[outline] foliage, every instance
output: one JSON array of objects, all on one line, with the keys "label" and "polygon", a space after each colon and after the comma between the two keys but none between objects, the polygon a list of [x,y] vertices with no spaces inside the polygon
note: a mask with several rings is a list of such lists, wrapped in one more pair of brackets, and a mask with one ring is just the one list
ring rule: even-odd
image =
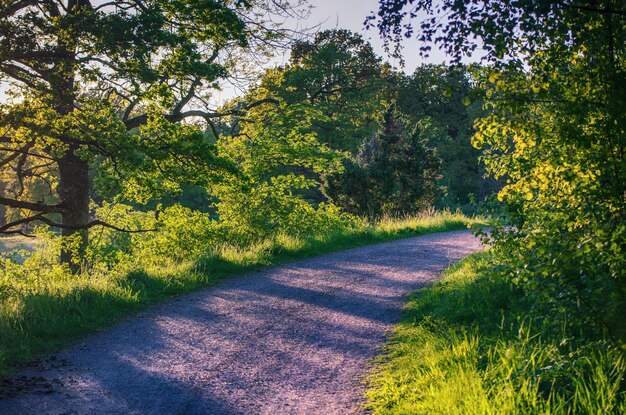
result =
[{"label": "foliage", "polygon": [[[515,231],[497,233],[499,249],[513,254],[506,264],[509,275],[532,295],[541,300],[538,305],[549,311],[567,311],[596,331],[624,332],[626,326],[614,319],[626,312],[626,274],[623,265],[626,260],[626,161],[623,156],[626,143],[625,58],[626,19],[589,12],[574,16],[564,12],[563,23],[577,35],[572,46],[564,50],[551,44],[539,43],[537,52],[529,58],[534,68],[529,74],[513,70],[493,72],[484,82],[489,83],[493,113],[478,124],[479,134],[474,138],[475,144],[488,148],[487,167],[494,175],[507,176],[508,183],[498,196],[508,205],[509,223],[515,226]],[[569,34],[559,31],[551,34],[554,39],[571,39]]]},{"label": "foliage", "polygon": [[585,413],[621,414],[626,410],[626,392],[622,383],[626,372],[626,356],[623,349],[616,349],[611,341],[570,335],[549,323],[550,318],[532,311],[527,302],[521,300],[519,289],[512,287],[492,272],[493,254],[487,253],[472,256],[446,271],[443,279],[434,286],[417,291],[409,298],[403,317],[370,379],[368,408],[375,414],[556,414]]},{"label": "foliage", "polygon": [[340,213],[334,206],[322,203],[316,209],[304,198],[306,190],[318,186],[316,179],[321,173],[335,171],[340,168],[339,160],[342,154],[319,142],[314,123],[324,117],[320,110],[305,103],[288,103],[282,102],[265,108],[261,107],[250,111],[238,134],[223,137],[218,144],[222,155],[239,167],[239,174],[232,175],[221,183],[212,187],[210,192],[219,199],[216,207],[220,222],[228,232],[228,243],[247,245],[280,233],[294,235],[299,233],[324,232],[333,228],[351,227],[356,223],[355,219]]},{"label": "foliage", "polygon": [[[229,130],[224,132],[220,145],[231,161],[245,159],[246,180],[212,188],[222,200],[218,205],[220,219],[227,221],[240,231],[234,237],[252,240],[285,227],[292,228],[300,223],[306,227],[316,226],[316,205],[327,206],[319,188],[320,174],[341,169],[339,158],[348,156],[340,151],[356,149],[361,141],[372,131],[372,116],[380,105],[378,96],[382,88],[380,60],[369,45],[360,36],[345,30],[331,30],[317,33],[314,39],[296,42],[293,46],[290,63],[284,66],[268,69],[260,79],[258,87],[249,91],[243,99],[237,99],[227,105],[227,109],[234,112]],[[306,165],[305,157],[320,158],[333,157],[334,161],[323,167]],[[238,111],[250,103],[264,100],[266,103],[240,115]],[[285,128],[300,118],[297,135]],[[307,143],[309,149],[302,145],[295,149],[296,142]],[[264,124],[259,129],[250,125],[259,122]],[[279,156],[279,151],[285,151],[284,157]],[[257,168],[251,169],[249,164],[255,164]],[[323,156],[318,149],[328,153]],[[287,139],[292,143],[285,146]]]},{"label": "foliage", "polygon": [[[370,45],[358,35],[344,30],[332,30],[319,32],[312,41],[297,42],[292,48],[292,56],[288,65],[267,70],[262,77],[258,88],[248,94],[243,102],[251,102],[271,98],[287,104],[308,105],[320,114],[310,123],[320,142],[328,144],[331,148],[351,153],[343,162],[348,171],[341,180],[342,173],[334,174],[333,181],[356,182],[358,173],[349,174],[359,166],[358,151],[372,141],[385,110],[391,102],[396,102],[396,108],[414,124],[429,122],[442,133],[431,139],[430,146],[435,147],[442,159],[440,186],[447,188],[447,194],[437,195],[438,206],[457,206],[470,203],[471,194],[482,199],[494,190],[494,184],[486,182],[482,177],[483,171],[478,166],[478,151],[471,146],[469,138],[473,131],[472,122],[480,114],[481,97],[471,84],[469,71],[465,67],[425,66],[417,68],[414,74],[409,76],[394,72],[375,55]],[[346,201],[340,205],[352,212],[366,212],[365,207],[357,208],[354,203]],[[319,193],[312,189],[306,193],[314,200],[325,200]],[[236,101],[232,106],[243,105]]]},{"label": "foliage", "polygon": [[86,267],[86,272],[109,271],[117,268],[130,269],[137,267],[174,267],[178,264],[206,255],[223,242],[222,227],[206,213],[184,207],[178,204],[164,208],[158,206],[156,210],[144,212],[134,210],[131,206],[120,204],[106,204],[95,209],[98,218],[103,218],[118,227],[146,229],[150,231],[134,233],[120,232],[110,228],[102,228],[93,234],[88,253]]},{"label": "foliage", "polygon": [[438,201],[438,205],[449,206],[467,205],[473,196],[481,201],[497,189],[497,183],[484,178],[485,171],[478,161],[479,151],[472,147],[470,139],[474,132],[473,122],[485,112],[481,108],[484,103],[481,90],[475,84],[472,73],[476,68],[459,65],[451,66],[443,65],[423,65],[418,67],[412,75],[398,77],[398,82],[395,88],[397,109],[415,123],[428,118],[432,125],[443,133],[431,140],[430,145],[436,149],[441,161],[439,185],[446,188],[446,194]]},{"label": "foliage", "polygon": [[[265,105],[257,107],[252,111],[274,111],[277,105],[296,106],[302,109],[309,107],[310,125],[318,140],[333,149],[350,153],[342,161],[347,170],[345,174],[338,172],[331,176],[334,183],[330,187],[354,190],[359,186],[359,151],[373,143],[378,124],[390,102],[396,101],[398,110],[414,124],[422,124],[425,130],[430,122],[439,133],[431,135],[429,145],[438,149],[443,160],[439,185],[446,185],[450,187],[447,197],[437,202],[439,206],[456,206],[469,203],[471,194],[483,198],[493,189],[482,179],[477,160],[478,152],[470,145],[469,136],[482,99],[470,84],[469,72],[462,67],[425,66],[417,69],[414,75],[408,77],[394,71],[374,54],[371,46],[358,35],[345,30],[330,30],[317,33],[314,39],[298,42],[292,46],[292,54],[289,64],[267,70],[260,79],[258,87],[248,92],[245,98],[232,101],[226,108],[236,114],[231,121],[230,130],[222,129],[224,135],[237,135],[248,120],[249,110],[242,115],[236,113],[249,103],[267,100]],[[351,212],[368,213],[363,201],[356,203],[344,200],[339,204]],[[316,204],[327,199],[314,186],[302,193]],[[332,200],[339,201],[340,195],[325,192]],[[421,187],[419,178],[416,183],[405,185]],[[404,205],[400,213],[411,209]],[[366,197],[361,189],[359,199]],[[390,204],[386,210],[390,211],[394,208]],[[436,196],[441,199],[442,193]]]},{"label": "foliage", "polygon": [[259,87],[248,96],[247,100],[253,102],[262,98],[271,97],[287,104],[311,105],[321,115],[312,121],[312,127],[317,135],[319,141],[336,150],[356,152],[360,144],[375,130],[377,115],[382,113],[391,76],[389,68],[381,63],[381,59],[375,54],[370,44],[359,35],[346,30],[325,30],[317,33],[311,41],[299,41],[292,46],[290,62],[286,66],[269,69],[261,79]]},{"label": "foliage", "polygon": [[[621,1],[560,1],[529,0],[517,2],[467,2],[443,1],[430,12],[446,11],[448,20],[437,23],[429,19],[420,28],[419,37],[439,44],[457,58],[476,46],[470,34],[479,37],[491,66],[482,76],[481,85],[485,89],[489,113],[476,123],[477,132],[473,139],[475,145],[483,149],[488,172],[508,182],[498,196],[507,208],[508,225],[494,233],[495,249],[503,253],[501,271],[533,298],[534,304],[555,317],[555,324],[570,324],[600,333],[607,330],[616,338],[625,328],[616,318],[626,311],[626,275],[623,265],[626,261],[626,73],[626,12]],[[379,26],[384,34],[396,35],[404,4],[411,3],[423,10],[431,2],[381,1],[382,19]],[[566,310],[567,322],[559,318]]]},{"label": "foliage", "polygon": [[[21,232],[20,226],[38,221],[59,228],[66,236],[79,231],[82,241],[79,257],[85,252],[88,228],[107,224],[90,220],[89,202],[94,178],[101,197],[110,200],[115,195],[141,203],[165,193],[179,192],[182,184],[206,185],[232,170],[232,166],[217,156],[214,144],[204,132],[220,114],[211,109],[206,98],[219,81],[227,78],[234,63],[234,51],[247,48],[257,41],[271,43],[284,32],[270,27],[259,17],[290,7],[281,1],[216,0],[174,1],[149,0],[140,2],[111,2],[71,1],[67,3],[25,1],[0,3],[0,77],[10,82],[12,100],[0,105],[0,134],[3,144],[0,154],[0,178],[5,185],[0,203],[24,213],[18,218],[0,227],[1,232]],[[74,266],[76,262],[65,252],[62,259]]]},{"label": "foliage", "polygon": [[326,175],[324,191],[326,195],[346,210],[373,218],[383,215],[414,213],[432,206],[437,195],[436,179],[440,160],[429,146],[431,142],[440,138],[440,131],[432,127],[427,120],[417,123],[411,133],[406,132],[407,127],[404,120],[400,119],[394,107],[390,107],[384,114],[378,133],[362,144],[355,163],[348,159],[345,174]]}]

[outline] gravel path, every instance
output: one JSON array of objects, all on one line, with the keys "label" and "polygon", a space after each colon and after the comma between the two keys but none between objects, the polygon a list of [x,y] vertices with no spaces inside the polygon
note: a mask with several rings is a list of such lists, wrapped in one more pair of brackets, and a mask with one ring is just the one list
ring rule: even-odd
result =
[{"label": "gravel path", "polygon": [[480,249],[480,244],[467,230],[424,236],[344,251],[230,279],[216,286],[181,297],[167,304],[150,309],[43,361],[40,366],[4,382],[4,398],[0,400],[0,414],[343,414],[359,412],[363,392],[362,377],[385,339],[386,332],[398,319],[405,294],[437,278],[442,269],[462,257]]}]

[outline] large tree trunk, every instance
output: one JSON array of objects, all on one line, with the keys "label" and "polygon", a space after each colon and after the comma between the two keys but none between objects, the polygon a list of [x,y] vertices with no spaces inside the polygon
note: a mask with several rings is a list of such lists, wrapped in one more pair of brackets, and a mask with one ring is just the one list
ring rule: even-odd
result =
[{"label": "large tree trunk", "polygon": [[59,183],[57,191],[64,206],[64,210],[62,214],[62,235],[69,236],[79,233],[80,237],[80,243],[77,252],[70,249],[63,249],[61,253],[61,262],[69,265],[72,272],[77,272],[80,268],[80,262],[84,255],[88,242],[88,229],[78,229],[86,226],[89,221],[89,168],[88,163],[81,159],[71,152],[69,152],[58,162],[59,170]]},{"label": "large tree trunk", "polygon": [[[81,236],[78,251],[63,247],[60,258],[61,263],[68,264],[73,273],[77,273],[81,269],[81,264],[88,242],[88,231],[85,227],[89,220],[89,164],[76,155],[76,146],[68,139],[68,149],[65,155],[57,161],[59,172],[59,181],[57,190],[63,209],[61,213],[62,236],[71,236],[77,233]],[[60,115],[66,116],[74,110],[76,96],[75,79],[76,38],[72,35],[58,38],[57,51],[59,59],[55,64],[55,72],[50,81],[55,102],[55,108]],[[78,12],[81,6],[79,0],[68,0],[68,14],[74,14]]]}]

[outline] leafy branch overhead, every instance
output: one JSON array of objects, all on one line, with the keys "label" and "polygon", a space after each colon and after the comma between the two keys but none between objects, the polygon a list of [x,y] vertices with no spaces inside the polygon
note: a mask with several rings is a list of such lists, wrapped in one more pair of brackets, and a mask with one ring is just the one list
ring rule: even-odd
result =
[{"label": "leafy branch overhead", "polygon": [[[15,222],[2,226],[5,232],[32,221],[50,222],[63,229],[65,235],[91,226],[89,200],[96,188],[102,196],[143,202],[164,192],[177,192],[184,183],[206,185],[236,171],[234,165],[219,157],[214,146],[216,134],[215,120],[233,114],[218,112],[210,103],[211,91],[218,88],[219,81],[229,77],[238,51],[250,50],[258,45],[275,45],[285,32],[262,21],[262,13],[285,13],[292,9],[286,2],[234,0],[171,1],[153,0],[94,2],[82,0],[56,1],[0,2],[0,75],[11,84],[12,102],[0,105],[0,167],[4,186],[1,204],[21,212]],[[243,110],[259,104],[250,102]],[[82,232],[85,244],[88,235]]]},{"label": "leafy branch overhead", "polygon": [[563,325],[571,324],[623,334],[623,325],[617,321],[625,309],[626,276],[623,267],[626,249],[626,4],[620,0],[581,1],[577,0],[453,1],[380,0],[379,14],[370,18],[391,46],[405,36],[416,37],[426,46],[439,45],[457,61],[480,47],[488,64],[475,71],[476,88],[484,91],[486,113],[476,121],[472,143],[482,154],[488,173],[503,181],[504,186],[496,197],[503,205],[507,226],[492,233],[501,264],[499,268],[513,283],[522,287],[542,314],[565,315]]}]

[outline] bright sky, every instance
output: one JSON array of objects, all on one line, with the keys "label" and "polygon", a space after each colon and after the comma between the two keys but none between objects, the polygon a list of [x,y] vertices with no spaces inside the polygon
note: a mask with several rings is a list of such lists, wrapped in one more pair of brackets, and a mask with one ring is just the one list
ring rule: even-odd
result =
[{"label": "bright sky", "polygon": [[[376,52],[386,60],[389,60],[383,49],[383,43],[375,29],[365,30],[364,25],[365,18],[378,10],[378,0],[309,0],[310,4],[314,7],[306,24],[311,26],[322,22],[321,29],[329,29],[338,28],[347,29],[359,33],[372,44]],[[411,74],[416,67],[423,63],[442,63],[447,59],[442,52],[434,48],[430,57],[426,60],[420,58],[418,52],[420,44],[416,39],[404,41],[404,56],[406,63],[404,71]],[[397,66],[397,62],[390,62]]]}]

